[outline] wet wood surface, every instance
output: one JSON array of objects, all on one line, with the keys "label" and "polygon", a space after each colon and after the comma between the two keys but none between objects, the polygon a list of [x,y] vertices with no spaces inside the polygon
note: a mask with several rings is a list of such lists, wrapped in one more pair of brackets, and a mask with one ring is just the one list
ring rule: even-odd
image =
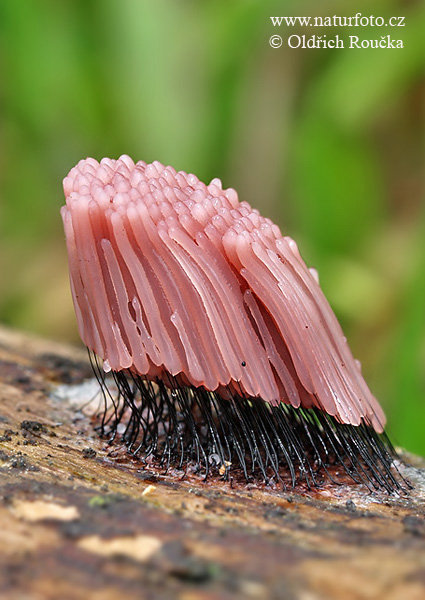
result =
[{"label": "wet wood surface", "polygon": [[181,600],[242,598],[253,599],[423,600],[425,594],[425,464],[420,458],[406,457],[412,465],[402,471],[416,486],[408,496],[373,494],[359,485],[327,486],[319,490],[284,490],[257,484],[231,486],[228,482],[181,477],[175,473],[162,474],[147,470],[140,462],[130,458],[117,446],[110,446],[95,433],[89,411],[82,400],[95,393],[85,352],[0,329],[0,598],[10,600],[176,598]]}]

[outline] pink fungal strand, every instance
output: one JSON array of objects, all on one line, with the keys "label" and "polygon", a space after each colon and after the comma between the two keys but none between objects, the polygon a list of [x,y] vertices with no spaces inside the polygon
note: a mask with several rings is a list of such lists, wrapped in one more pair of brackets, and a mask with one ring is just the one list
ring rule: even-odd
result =
[{"label": "pink fungal strand", "polygon": [[382,409],[369,390],[349,349],[339,324],[317,282],[317,275],[306,267],[293,240],[282,236],[278,227],[238,198],[234,189],[223,190],[217,178],[207,186],[194,175],[176,171],[159,163],[134,162],[126,155],[117,160],[103,159],[100,163],[90,158],[79,162],[64,180],[66,203],[62,210],[69,257],[71,287],[81,339],[103,360],[105,370],[130,370],[149,379],[165,378],[168,372],[184,385],[201,386],[225,396],[230,393],[260,398],[274,406],[284,401],[296,408],[318,407],[342,423],[357,425],[364,421],[382,433],[385,419]]}]

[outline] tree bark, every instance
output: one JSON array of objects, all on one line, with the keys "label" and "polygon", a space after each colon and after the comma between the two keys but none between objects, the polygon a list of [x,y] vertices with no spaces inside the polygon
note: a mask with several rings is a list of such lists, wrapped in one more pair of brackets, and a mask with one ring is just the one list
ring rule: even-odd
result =
[{"label": "tree bark", "polygon": [[402,455],[410,465],[399,467],[415,488],[407,495],[372,494],[361,485],[325,486],[321,489],[301,488],[285,490],[260,484],[232,483],[190,476],[183,478],[175,470],[164,474],[145,467],[116,444],[110,445],[95,433],[93,419],[93,403],[85,408],[82,403],[96,392],[96,386],[86,382],[93,377],[84,351],[0,328],[0,597],[7,599],[89,599],[178,598],[184,600],[225,598],[281,599],[418,600],[425,597],[425,462],[420,458]]}]

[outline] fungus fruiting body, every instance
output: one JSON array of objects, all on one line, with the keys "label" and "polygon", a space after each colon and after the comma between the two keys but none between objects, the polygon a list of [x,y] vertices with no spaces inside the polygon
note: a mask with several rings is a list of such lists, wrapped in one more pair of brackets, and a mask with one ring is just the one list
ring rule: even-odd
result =
[{"label": "fungus fruiting body", "polygon": [[[335,316],[321,290],[315,272],[307,268],[293,239],[282,235],[278,227],[245,202],[240,202],[234,189],[224,189],[216,178],[207,186],[196,177],[158,163],[133,162],[127,155],[117,160],[82,160],[64,180],[66,203],[62,211],[68,249],[71,289],[81,338],[91,352],[95,372],[113,406],[106,407],[102,422],[103,433],[113,436],[119,431],[129,450],[147,462],[218,473],[227,478],[231,471],[269,479],[317,484],[325,474],[336,477],[331,468],[335,464],[351,478],[376,488],[396,489],[400,484],[392,466],[392,449],[383,432],[385,421],[384,413],[365,382]],[[115,382],[115,394],[105,387],[108,372]]]}]

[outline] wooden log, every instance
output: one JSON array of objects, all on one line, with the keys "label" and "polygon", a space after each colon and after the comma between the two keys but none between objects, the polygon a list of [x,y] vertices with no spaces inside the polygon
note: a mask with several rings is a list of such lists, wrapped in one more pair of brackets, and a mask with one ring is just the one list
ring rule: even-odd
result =
[{"label": "wooden log", "polygon": [[97,390],[87,382],[92,376],[85,352],[0,328],[0,597],[13,600],[153,598],[206,599],[246,598],[261,599],[356,599],[417,600],[425,598],[425,464],[421,458],[403,455],[413,466],[401,468],[415,486],[409,495],[372,494],[361,485],[327,486],[319,490],[284,490],[257,484],[231,486],[228,482],[190,477],[183,479],[174,473],[163,474],[150,471],[116,445],[109,445],[95,433],[89,410],[81,406],[82,397]]}]

